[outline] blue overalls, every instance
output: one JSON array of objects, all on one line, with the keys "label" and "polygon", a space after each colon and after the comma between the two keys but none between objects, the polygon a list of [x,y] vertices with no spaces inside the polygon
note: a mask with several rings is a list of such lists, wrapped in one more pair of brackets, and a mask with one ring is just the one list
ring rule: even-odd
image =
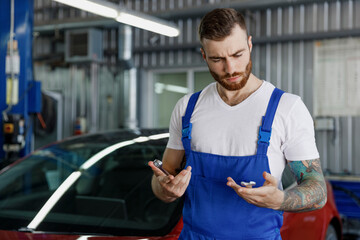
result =
[{"label": "blue overalls", "polygon": [[234,190],[226,185],[228,176],[232,177],[238,184],[242,181],[256,181],[256,187],[262,186],[265,180],[262,176],[263,171],[270,173],[269,165],[267,156],[272,124],[277,107],[283,91],[275,88],[270,99],[265,116],[262,119],[262,125],[259,129],[259,137],[256,155],[248,156],[225,156],[193,151],[191,149],[191,130],[192,126],[190,119],[200,92],[194,93],[190,98],[185,114],[182,119],[182,140],[186,156],[186,166],[192,166],[192,176],[188,187],[185,193],[185,197],[183,213],[184,227],[179,239],[189,240],[196,239],[206,240],[210,239],[223,240],[230,240],[237,239],[248,240],[252,239],[281,240],[280,229],[282,225],[282,212],[266,208],[262,208],[248,203],[236,194]]}]

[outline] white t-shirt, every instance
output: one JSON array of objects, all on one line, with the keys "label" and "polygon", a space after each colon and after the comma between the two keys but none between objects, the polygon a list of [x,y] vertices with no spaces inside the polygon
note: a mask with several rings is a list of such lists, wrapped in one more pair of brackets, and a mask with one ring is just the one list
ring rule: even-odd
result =
[{"label": "white t-shirt", "polygon": [[[191,118],[192,127],[191,140],[191,147],[193,151],[208,153],[227,156],[248,156],[256,154],[259,128],[261,125],[261,120],[265,113],[272,93],[275,87],[269,82],[263,81],[263,85],[242,102],[234,106],[229,106],[222,100],[217,91],[215,82],[207,86],[200,95]],[[281,176],[286,163],[285,159],[292,161],[310,160],[319,158],[319,154],[316,146],[314,134],[314,126],[312,118],[309,112],[300,97],[286,92],[281,98],[274,118],[269,148],[267,153],[271,174],[277,178],[279,182],[279,186],[281,189]],[[179,100],[174,109],[171,117],[170,126],[170,136],[167,147],[172,149],[183,150],[183,145],[181,140],[182,130],[182,118],[185,114],[186,108],[191,94],[188,94]]]}]

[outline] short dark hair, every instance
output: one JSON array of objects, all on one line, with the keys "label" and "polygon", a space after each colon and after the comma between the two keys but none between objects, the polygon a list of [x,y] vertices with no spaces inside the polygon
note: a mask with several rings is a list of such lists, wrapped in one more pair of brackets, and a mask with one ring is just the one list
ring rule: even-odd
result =
[{"label": "short dark hair", "polygon": [[201,44],[204,38],[206,39],[219,41],[230,35],[232,30],[237,23],[247,34],[247,29],[246,25],[245,20],[242,14],[234,9],[230,8],[219,8],[215,9],[208,13],[203,17],[199,26],[199,36]]}]

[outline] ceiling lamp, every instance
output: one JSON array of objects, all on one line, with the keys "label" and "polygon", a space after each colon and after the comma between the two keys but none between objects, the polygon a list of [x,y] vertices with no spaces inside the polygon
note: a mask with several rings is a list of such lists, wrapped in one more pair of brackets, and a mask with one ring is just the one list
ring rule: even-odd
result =
[{"label": "ceiling lamp", "polygon": [[169,22],[147,15],[141,13],[135,12],[128,10],[119,9],[117,5],[109,2],[98,0],[53,0],[60,3],[61,3],[86,11],[108,18],[111,18],[119,22],[132,26],[163,35],[170,37],[177,37],[180,33],[179,29],[173,24]]}]

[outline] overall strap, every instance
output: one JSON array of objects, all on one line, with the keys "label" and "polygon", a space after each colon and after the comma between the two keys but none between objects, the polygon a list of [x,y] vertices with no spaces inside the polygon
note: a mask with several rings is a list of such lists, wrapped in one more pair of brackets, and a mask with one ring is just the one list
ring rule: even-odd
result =
[{"label": "overall strap", "polygon": [[183,146],[186,152],[190,151],[191,149],[191,136],[192,124],[190,121],[191,117],[197,101],[201,92],[202,91],[200,91],[191,95],[191,96],[188,103],[185,114],[182,118],[182,138]]},{"label": "overall strap", "polygon": [[257,155],[266,155],[269,144],[270,138],[271,137],[272,125],[277,108],[281,97],[284,92],[284,91],[281,90],[277,88],[275,88],[271,96],[266,112],[265,116],[262,117],[262,124],[259,129],[259,137],[258,142]]}]

